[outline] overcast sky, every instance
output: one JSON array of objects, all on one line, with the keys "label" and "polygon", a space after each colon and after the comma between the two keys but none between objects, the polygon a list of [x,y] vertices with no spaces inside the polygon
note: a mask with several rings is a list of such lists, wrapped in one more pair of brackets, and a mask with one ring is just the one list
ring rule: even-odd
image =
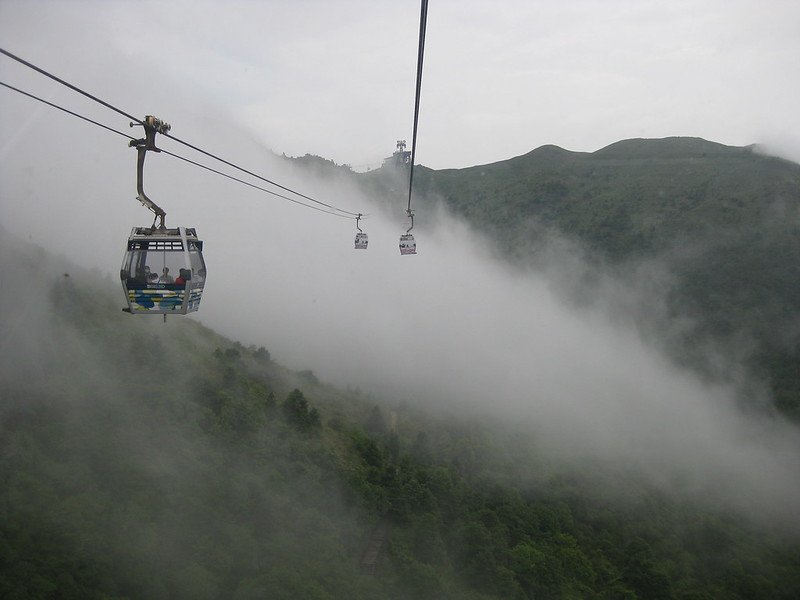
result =
[{"label": "overcast sky", "polygon": [[[457,168],[503,160],[548,143],[578,151],[593,151],[619,140],[634,137],[697,136],[730,145],[767,144],[794,160],[800,160],[800,68],[800,3],[795,0],[506,0],[500,1],[430,0],[417,158],[419,163],[435,168]],[[214,106],[221,120],[240,124],[273,151],[290,155],[317,154],[360,170],[378,166],[401,138],[411,141],[419,11],[419,3],[376,0],[175,1],[171,2],[1,0],[0,31],[2,47],[42,66],[136,115],[159,111],[177,96],[191,89],[192,102]],[[39,79],[29,77],[5,57],[0,57],[1,79],[38,93],[53,89]],[[159,115],[172,123],[174,135],[195,138],[185,125],[192,106],[170,102],[174,113]],[[148,68],[168,76],[174,86],[158,90],[146,75]],[[98,80],[93,73],[113,60],[114,77]],[[2,90],[0,104],[13,93]]]}]

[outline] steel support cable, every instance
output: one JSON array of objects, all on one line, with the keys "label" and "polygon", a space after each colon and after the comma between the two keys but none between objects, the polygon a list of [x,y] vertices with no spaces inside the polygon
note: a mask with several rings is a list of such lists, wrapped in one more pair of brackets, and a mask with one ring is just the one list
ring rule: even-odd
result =
[{"label": "steel support cable", "polygon": [[56,109],[108,130],[127,138],[130,140],[136,139],[130,135],[110,127],[84,116],[58,105],[8,84],[0,81],[0,85],[24,95]]},{"label": "steel support cable", "polygon": [[163,133],[162,135],[216,160],[254,177],[265,182],[322,206],[332,210],[352,216],[353,219],[358,213],[345,210],[320,201],[277,183],[217,156],[180,139],[175,137],[168,133]]},{"label": "steel support cable", "polygon": [[[350,216],[328,211],[313,205],[308,204],[256,185],[176,154],[166,150],[160,149],[161,153],[165,154],[222,176],[245,185],[286,200],[324,213],[343,218],[355,220],[356,216]],[[61,111],[126,138],[131,141],[135,141],[135,138],[123,132],[108,126],[32,94],[15,87],[4,82],[0,81],[0,85]],[[364,218],[363,214],[360,218]]]},{"label": "steel support cable", "polygon": [[208,166],[194,161],[163,149],[161,149],[161,153],[168,155],[214,173],[242,184],[292,202],[330,215],[348,219],[355,220],[356,216],[350,216],[326,210],[313,205],[307,204],[295,199],[283,195],[243,180],[234,176],[230,175]]},{"label": "steel support cable", "polygon": [[[263,177],[202,149],[167,133],[161,134],[192,149],[265,182],[310,201],[334,211],[350,215],[354,218],[360,213],[348,211],[320,201]],[[0,53],[24,65],[86,97],[128,118],[137,124],[144,125],[143,121],[75,86],[39,67],[19,57],[0,47]],[[298,203],[304,206],[309,206],[299,201]]]},{"label": "steel support cable", "polygon": [[413,130],[411,158],[407,212],[411,215],[411,203],[415,157],[417,138],[418,122],[421,88],[423,64],[425,40],[427,15],[427,10],[428,0],[422,0],[421,4],[420,25],[417,68],[415,104]]},{"label": "steel support cable", "polygon": [[104,106],[132,120],[141,125],[143,122],[139,119],[104,101],[81,89],[52,74],[45,70],[13,54],[0,47],[0,53],[38,72],[43,75]]}]

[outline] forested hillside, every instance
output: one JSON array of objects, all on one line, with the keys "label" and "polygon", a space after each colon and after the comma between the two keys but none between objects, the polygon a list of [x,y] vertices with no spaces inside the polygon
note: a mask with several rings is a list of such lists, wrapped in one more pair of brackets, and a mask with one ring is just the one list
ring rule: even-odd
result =
[{"label": "forested hillside", "polygon": [[186,318],[151,320],[123,315],[118,281],[82,270],[1,232],[0,263],[6,284],[0,290],[0,598],[153,599],[516,598],[787,598],[800,597],[800,547],[796,539],[656,489],[632,473],[604,470],[600,465],[565,466],[507,424],[431,412],[329,387],[310,371],[292,372],[275,363],[267,347],[243,347]]},{"label": "forested hillside", "polygon": [[[425,202],[440,201],[495,241],[505,256],[520,264],[541,264],[554,233],[576,243],[583,250],[582,260],[591,266],[574,292],[589,301],[595,293],[591,284],[595,273],[610,269],[623,277],[666,279],[671,282],[660,290],[668,310],[665,321],[646,333],[652,338],[679,342],[669,349],[676,358],[701,370],[712,371],[715,352],[730,352],[747,369],[769,381],[776,406],[787,415],[800,420],[800,165],[760,154],[750,147],[730,147],[696,138],[627,139],[592,153],[573,152],[547,145],[510,160],[468,168],[436,171],[420,167],[415,173],[415,191],[419,214],[426,210]],[[374,193],[401,203],[402,190],[393,166],[389,165],[360,177]]]}]

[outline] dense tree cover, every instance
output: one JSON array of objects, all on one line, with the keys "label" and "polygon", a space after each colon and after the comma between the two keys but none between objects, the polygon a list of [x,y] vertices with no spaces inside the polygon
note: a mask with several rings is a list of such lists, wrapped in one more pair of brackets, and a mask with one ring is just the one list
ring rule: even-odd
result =
[{"label": "dense tree cover", "polygon": [[[505,257],[527,264],[539,261],[552,230],[582,245],[590,268],[584,275],[590,285],[595,269],[611,267],[624,274],[635,270],[644,260],[667,270],[674,283],[662,292],[670,314],[664,329],[672,330],[677,322],[683,331],[673,355],[709,372],[714,367],[706,352],[709,342],[742,353],[744,348],[752,348],[745,361],[748,368],[770,381],[776,404],[786,415],[800,420],[800,178],[800,164],[758,154],[753,148],[730,147],[696,138],[669,138],[661,140],[624,140],[592,153],[570,152],[554,146],[544,146],[513,159],[468,168],[435,171],[421,167],[415,171],[415,189],[419,212],[425,209],[424,201],[440,201],[496,240]],[[362,176],[362,182],[377,196],[391,198],[403,205],[396,174],[387,167]],[[579,287],[579,293],[591,297],[591,285]]]},{"label": "dense tree cover", "polygon": [[[633,476],[611,478],[612,486],[625,493],[605,495],[580,472],[545,467],[536,449],[486,423],[425,414],[410,407],[386,407],[355,392],[345,393],[273,363],[266,348],[243,348],[188,320],[173,320],[166,325],[121,315],[85,273],[66,278],[39,268],[33,259],[32,272],[49,278],[51,297],[0,382],[0,598],[158,599],[355,598],[452,598],[482,600],[497,598],[795,598],[800,596],[800,545],[722,514],[661,494]],[[360,569],[361,557],[377,529],[387,534],[372,573]]]}]

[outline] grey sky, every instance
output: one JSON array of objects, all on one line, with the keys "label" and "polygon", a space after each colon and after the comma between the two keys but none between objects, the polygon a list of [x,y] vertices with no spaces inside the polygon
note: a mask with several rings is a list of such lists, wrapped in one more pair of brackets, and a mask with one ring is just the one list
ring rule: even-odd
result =
[{"label": "grey sky", "polygon": [[[800,161],[800,72],[795,63],[800,53],[800,3],[790,0],[599,1],[579,0],[508,0],[501,2],[432,0],[430,4],[417,161],[433,168],[454,168],[502,160],[548,143],[588,152],[629,137],[697,136],[731,145],[765,143]],[[158,112],[161,95],[192,89],[195,101],[215,106],[221,119],[238,123],[275,151],[291,155],[316,154],[359,168],[374,167],[393,150],[395,139],[411,137],[419,7],[417,2],[284,0],[224,2],[6,1],[0,3],[0,35],[6,48],[139,113]],[[150,90],[142,69],[153,68],[171,78],[172,90]],[[91,71],[109,60],[108,46],[113,47],[115,77],[101,81],[94,80]],[[18,81],[17,69],[2,59],[0,72],[5,80]],[[164,116],[183,132],[184,111]]]}]

